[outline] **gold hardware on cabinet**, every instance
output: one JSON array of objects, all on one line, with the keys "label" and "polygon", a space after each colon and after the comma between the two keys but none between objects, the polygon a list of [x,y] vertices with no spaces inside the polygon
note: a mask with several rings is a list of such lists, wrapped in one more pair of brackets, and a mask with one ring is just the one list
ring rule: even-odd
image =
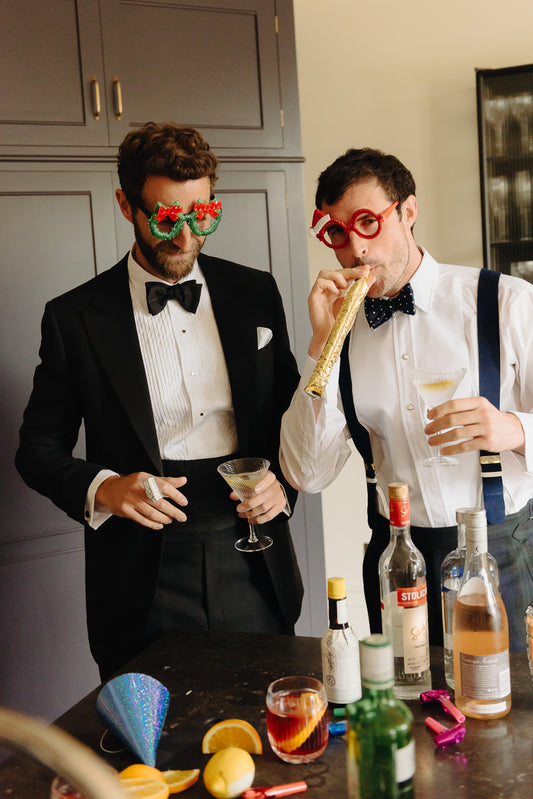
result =
[{"label": "gold hardware on cabinet", "polygon": [[91,77],[90,81],[91,89],[91,93],[93,112],[93,118],[98,121],[100,117],[101,108],[100,97],[100,93],[98,81],[95,77]]},{"label": "gold hardware on cabinet", "polygon": [[113,86],[114,99],[115,111],[114,115],[117,120],[121,119],[123,111],[122,100],[122,96],[120,80],[115,77],[112,82]]}]

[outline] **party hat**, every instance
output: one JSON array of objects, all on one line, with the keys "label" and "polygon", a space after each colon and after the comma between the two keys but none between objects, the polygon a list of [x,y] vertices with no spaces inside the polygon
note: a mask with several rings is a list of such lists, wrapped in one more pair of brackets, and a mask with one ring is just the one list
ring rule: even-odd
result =
[{"label": "party hat", "polygon": [[162,729],[164,725],[169,703],[169,690],[156,679],[141,673],[127,673],[111,679],[101,690],[97,698],[96,707],[103,720],[112,730],[146,765],[155,766],[157,749]]}]

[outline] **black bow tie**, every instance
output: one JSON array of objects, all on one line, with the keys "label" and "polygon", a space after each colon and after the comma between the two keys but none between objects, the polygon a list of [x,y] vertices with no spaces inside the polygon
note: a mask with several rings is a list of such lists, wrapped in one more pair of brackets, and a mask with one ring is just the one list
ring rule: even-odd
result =
[{"label": "black bow tie", "polygon": [[165,307],[169,299],[176,299],[182,306],[186,310],[192,313],[195,313],[199,303],[202,285],[194,280],[189,280],[182,283],[177,283],[172,285],[168,285],[160,282],[146,282],[146,293],[147,303],[150,314],[155,315],[159,314]]},{"label": "black bow tie", "polygon": [[415,315],[416,311],[414,303],[414,296],[410,283],[405,285],[397,296],[393,298],[373,298],[365,297],[365,312],[368,323],[371,328],[376,328],[389,319],[396,311],[400,311],[410,315]]}]

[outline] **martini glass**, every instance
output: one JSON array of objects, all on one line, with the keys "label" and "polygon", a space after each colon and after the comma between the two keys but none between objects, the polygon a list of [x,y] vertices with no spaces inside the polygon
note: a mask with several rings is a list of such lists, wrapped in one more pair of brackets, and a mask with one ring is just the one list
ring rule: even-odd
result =
[{"label": "martini glass", "polygon": [[[422,367],[409,370],[409,375],[427,409],[434,407],[452,399],[467,370],[463,368],[446,371],[440,371]],[[453,466],[459,463],[458,459],[442,455],[438,445],[438,454],[418,461],[419,465],[428,467],[439,466]]]},{"label": "martini glass", "polygon": [[[255,487],[267,474],[270,464],[268,460],[261,458],[241,458],[228,461],[218,466],[217,470],[227,483],[238,496],[241,502],[253,496]],[[268,548],[274,541],[268,536],[257,537],[253,523],[249,517],[248,521],[249,529],[249,537],[237,540],[235,544],[236,549],[243,552],[253,552]]]}]

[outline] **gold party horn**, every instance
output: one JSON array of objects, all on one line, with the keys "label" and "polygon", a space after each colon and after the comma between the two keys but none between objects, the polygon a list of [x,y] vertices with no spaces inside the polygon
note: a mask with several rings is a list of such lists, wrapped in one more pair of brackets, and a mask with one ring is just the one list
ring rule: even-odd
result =
[{"label": "gold party horn", "polygon": [[321,398],[323,394],[334,364],[338,357],[345,339],[351,328],[360,305],[368,290],[367,278],[362,278],[353,282],[347,292],[327,341],[305,389],[306,393],[315,398]]}]

